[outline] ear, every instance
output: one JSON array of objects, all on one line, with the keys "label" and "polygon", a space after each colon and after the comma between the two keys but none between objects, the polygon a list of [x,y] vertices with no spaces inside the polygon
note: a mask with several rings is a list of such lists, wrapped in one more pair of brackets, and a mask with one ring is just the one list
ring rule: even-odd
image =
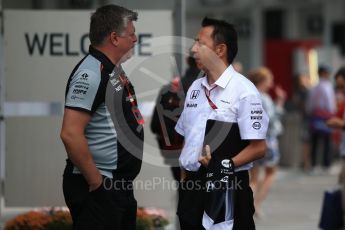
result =
[{"label": "ear", "polygon": [[223,44],[218,44],[216,47],[216,53],[219,57],[223,57],[226,56],[227,52],[227,47],[226,45],[222,43]]},{"label": "ear", "polygon": [[111,32],[110,35],[110,41],[114,46],[118,46],[119,42],[117,33],[115,32]]}]

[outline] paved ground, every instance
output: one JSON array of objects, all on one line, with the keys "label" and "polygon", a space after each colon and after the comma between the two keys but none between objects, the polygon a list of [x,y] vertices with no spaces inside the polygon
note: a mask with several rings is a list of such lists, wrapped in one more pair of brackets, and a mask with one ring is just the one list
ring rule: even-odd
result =
[{"label": "paved ground", "polygon": [[263,218],[256,221],[258,230],[271,230],[275,229],[284,230],[310,230],[319,229],[318,225],[324,190],[335,188],[339,166],[334,166],[329,175],[308,175],[296,170],[291,170],[282,169],[279,174],[275,184],[264,205],[264,211],[265,215]]},{"label": "paved ground", "polygon": [[[313,230],[318,229],[318,224],[323,196],[324,191],[335,187],[337,180],[337,174],[339,170],[338,164],[335,164],[328,174],[322,173],[312,175],[303,173],[298,169],[294,169],[280,168],[274,185],[263,206],[264,217],[261,219],[256,219],[257,230]],[[162,196],[169,197],[162,201],[159,206],[167,211],[171,219],[174,220],[175,216],[175,210],[172,208],[175,201],[174,198],[174,194],[167,191],[150,191],[151,195],[142,203],[150,203]],[[150,170],[146,168],[148,176]],[[175,227],[170,229],[179,229]]]},{"label": "paved ground", "polygon": [[[318,224],[322,200],[324,191],[333,187],[336,183],[339,168],[336,164],[331,170],[330,174],[308,175],[296,169],[291,169],[281,168],[277,176],[277,179],[263,207],[265,215],[262,219],[256,220],[258,230],[313,230],[318,229]],[[154,175],[162,181],[166,180],[166,185],[157,183],[157,186],[153,189],[149,189],[136,191],[139,206],[153,206],[165,209],[172,222],[174,222],[175,216],[175,192],[166,186],[170,186],[167,181],[171,179],[169,171],[165,168],[159,168],[145,164],[139,180],[150,181]],[[2,224],[6,220],[23,211],[23,209],[5,209],[1,217]],[[168,230],[178,229],[172,224]]]}]

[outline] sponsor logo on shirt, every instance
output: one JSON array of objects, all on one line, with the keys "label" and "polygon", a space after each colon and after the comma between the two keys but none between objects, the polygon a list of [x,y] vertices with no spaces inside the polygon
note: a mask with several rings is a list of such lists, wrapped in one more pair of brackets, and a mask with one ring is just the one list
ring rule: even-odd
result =
[{"label": "sponsor logo on shirt", "polygon": [[71,98],[73,100],[84,100],[84,98],[79,97],[75,95],[72,95]]},{"label": "sponsor logo on shirt", "polygon": [[187,103],[186,107],[191,108],[196,108],[197,106],[197,104],[195,103]]},{"label": "sponsor logo on shirt", "polygon": [[88,74],[86,73],[85,73],[81,75],[81,80],[85,80],[85,82],[88,78]]},{"label": "sponsor logo on shirt", "polygon": [[79,85],[89,86],[90,84],[86,82],[78,81],[76,82],[76,86]]},{"label": "sponsor logo on shirt", "polygon": [[200,90],[192,90],[192,91],[190,95],[190,99],[197,99],[200,93]]},{"label": "sponsor logo on shirt", "polygon": [[80,89],[84,89],[87,90],[90,88],[86,86],[81,84],[77,84],[79,85],[75,85],[74,88]]},{"label": "sponsor logo on shirt", "polygon": [[112,86],[114,86],[120,83],[121,82],[117,79],[110,79],[110,84],[111,82]]},{"label": "sponsor logo on shirt", "polygon": [[88,92],[86,90],[78,89],[74,89],[73,92],[73,94],[77,94],[76,95],[80,94],[84,94],[84,95]]},{"label": "sponsor logo on shirt", "polygon": [[113,70],[109,75],[110,79],[111,78],[115,76],[115,71]]},{"label": "sponsor logo on shirt", "polygon": [[253,120],[262,120],[263,116],[251,116],[250,119]]},{"label": "sponsor logo on shirt", "polygon": [[122,86],[120,85],[115,88],[116,92],[119,92],[122,88]]},{"label": "sponsor logo on shirt", "polygon": [[229,101],[221,100],[220,101],[227,104],[231,104],[230,103]]},{"label": "sponsor logo on shirt", "polygon": [[262,114],[263,112],[263,110],[261,109],[254,109],[256,110],[251,110],[251,114]]},{"label": "sponsor logo on shirt", "polygon": [[261,128],[261,123],[259,122],[254,122],[252,125],[253,128],[257,130]]}]

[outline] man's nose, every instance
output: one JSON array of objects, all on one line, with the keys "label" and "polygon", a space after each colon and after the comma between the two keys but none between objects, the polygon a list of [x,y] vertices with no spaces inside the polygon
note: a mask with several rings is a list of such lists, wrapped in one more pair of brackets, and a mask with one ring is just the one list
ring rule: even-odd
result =
[{"label": "man's nose", "polygon": [[196,53],[197,49],[196,44],[194,43],[191,49],[191,51],[194,55]]}]

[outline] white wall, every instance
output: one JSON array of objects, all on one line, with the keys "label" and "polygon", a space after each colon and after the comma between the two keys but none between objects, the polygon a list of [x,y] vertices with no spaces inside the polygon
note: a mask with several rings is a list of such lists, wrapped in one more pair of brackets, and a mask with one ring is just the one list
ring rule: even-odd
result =
[{"label": "white wall", "polygon": [[[81,46],[88,51],[89,39],[82,39],[88,31],[90,11],[58,11],[46,10],[42,11],[6,10],[5,15],[5,44],[6,116],[6,171],[5,192],[6,206],[35,206],[64,205],[61,188],[62,172],[66,155],[65,151],[59,137],[60,131],[65,90],[68,77],[74,66],[84,56]],[[138,11],[144,17],[135,24],[139,41],[141,35],[148,34],[153,38],[144,40],[145,46],[136,45],[135,50],[135,56],[124,65],[125,70],[135,86],[139,104],[144,107],[145,102],[154,100],[160,87],[172,78],[171,57],[173,53],[172,22],[172,11],[164,11]],[[40,53],[37,44],[31,54],[26,37],[31,45],[35,36],[40,39],[42,53]],[[152,159],[162,163],[161,157],[155,151],[146,151],[145,158]],[[157,149],[154,138],[146,138],[145,142],[146,148]],[[59,110],[52,113],[51,108],[55,103],[54,110]],[[37,109],[42,110],[33,115],[31,114]],[[42,46],[45,35],[47,41]],[[148,132],[149,124],[146,124],[146,132]],[[156,17],[162,19],[157,22]],[[146,56],[143,52],[151,54]],[[141,48],[143,53],[138,53]],[[46,104],[49,109],[44,109]]]}]

